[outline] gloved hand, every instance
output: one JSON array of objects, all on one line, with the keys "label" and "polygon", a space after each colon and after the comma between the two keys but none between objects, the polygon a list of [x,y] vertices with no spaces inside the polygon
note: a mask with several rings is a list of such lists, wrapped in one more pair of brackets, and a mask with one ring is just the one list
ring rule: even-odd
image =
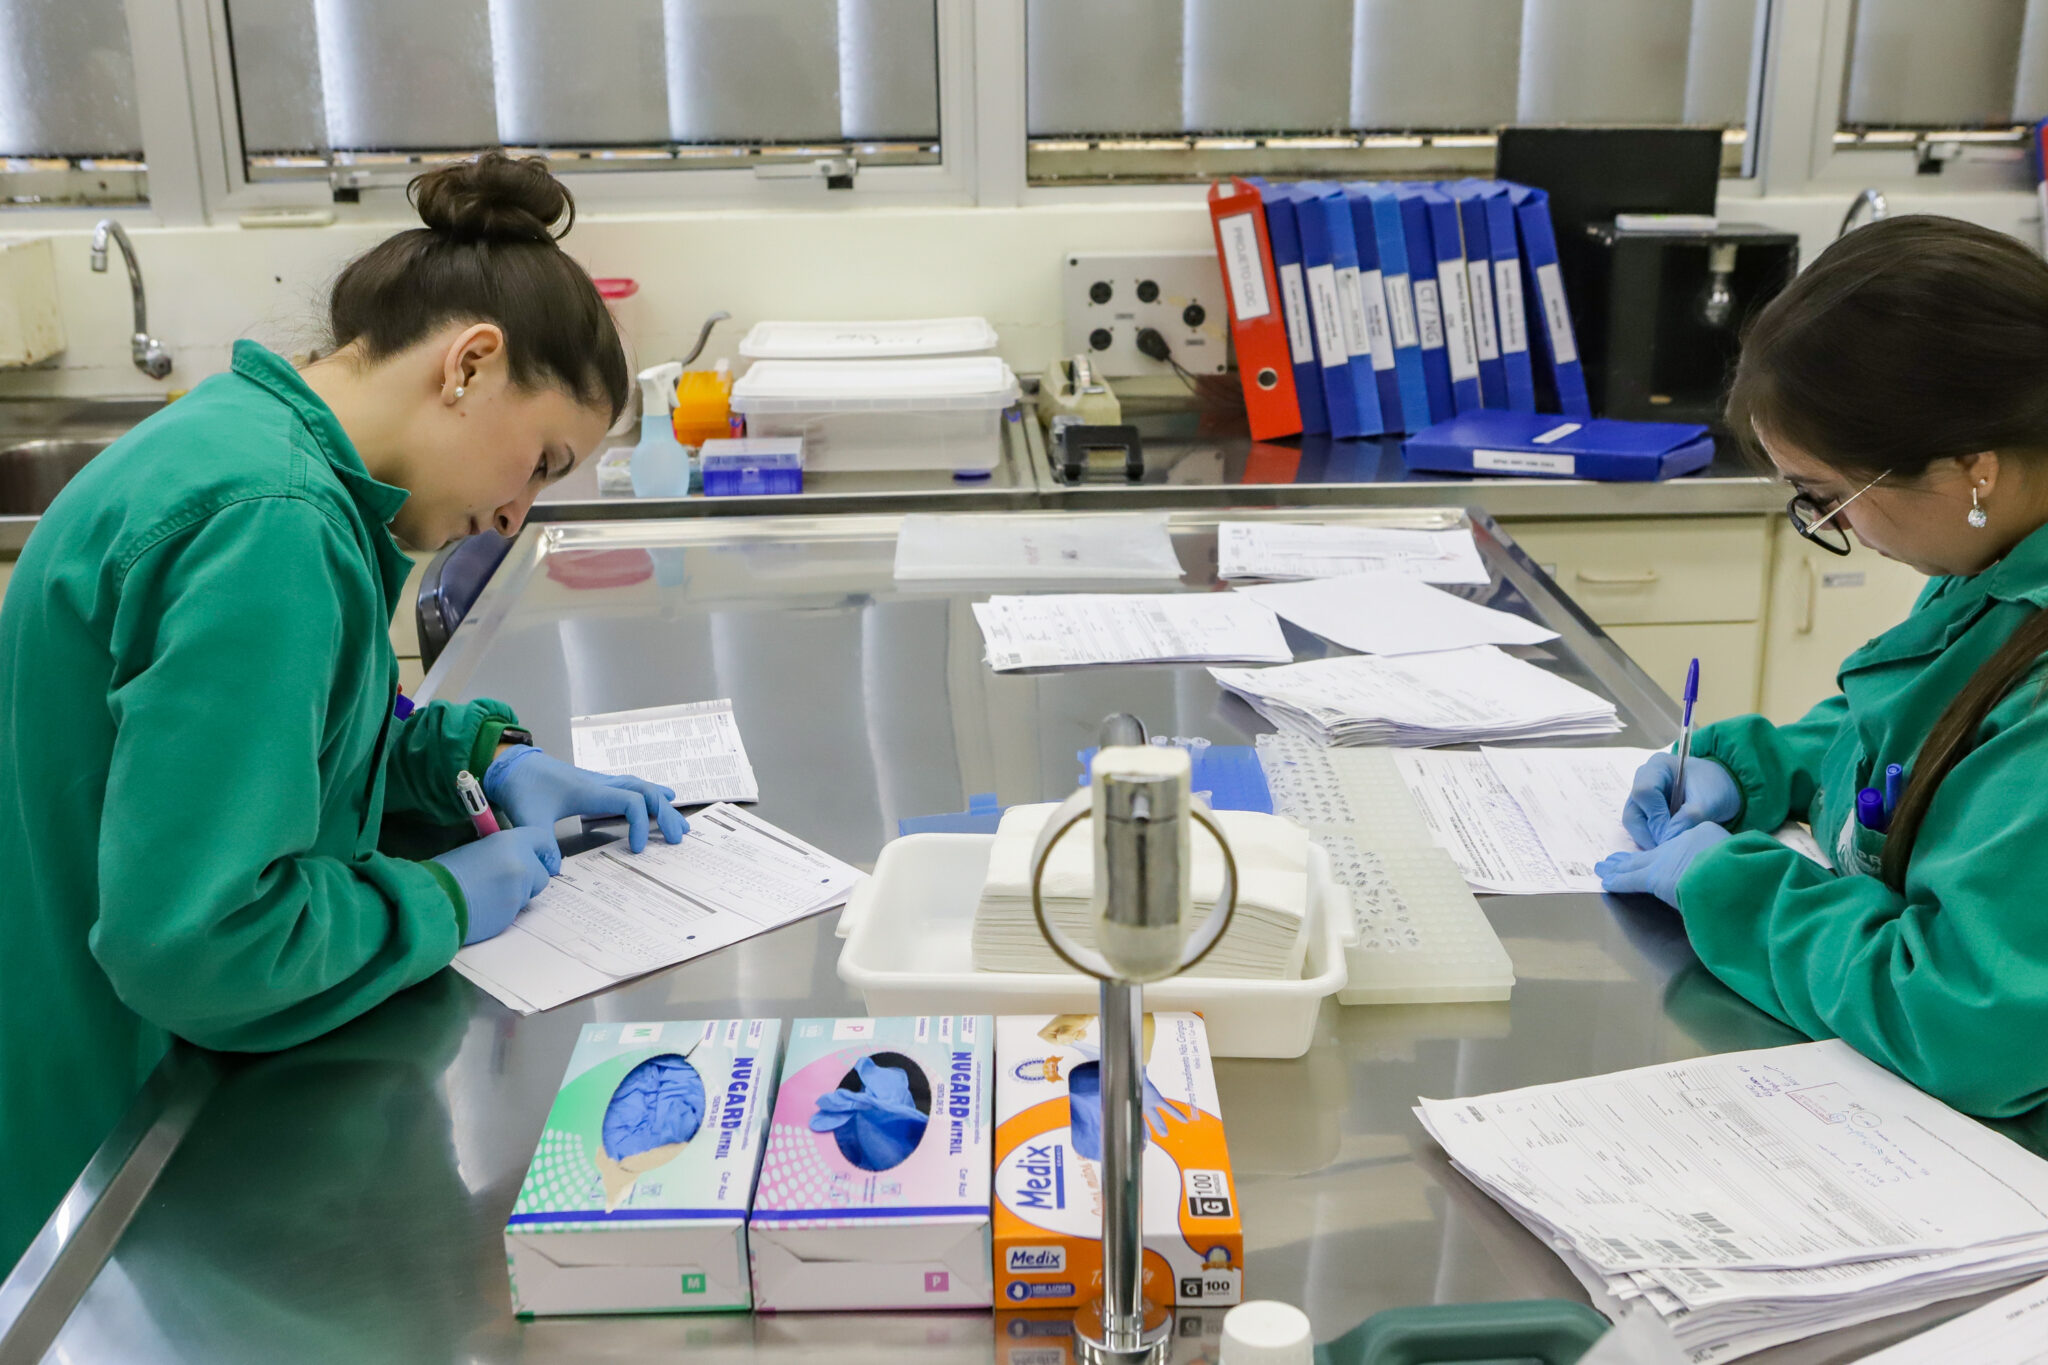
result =
[{"label": "gloved hand", "polygon": [[517,746],[496,759],[487,770],[481,782],[487,799],[506,813],[514,825],[551,830],[555,822],[568,816],[625,817],[628,822],[629,850],[639,853],[646,847],[650,815],[657,822],[666,842],[679,844],[689,826],[672,805],[673,790],[633,777],[608,775],[580,769],[529,746]]},{"label": "gloved hand", "polygon": [[1676,908],[1678,883],[1695,858],[1705,851],[1731,838],[1730,833],[1718,823],[1697,824],[1649,850],[1616,852],[1596,865],[1594,871],[1601,878],[1603,890],[1612,893],[1648,892]]},{"label": "gloved hand", "polygon": [[1684,801],[1678,812],[1670,811],[1669,798],[1679,768],[1675,754],[1662,752],[1653,755],[1637,770],[1622,815],[1623,826],[1641,849],[1650,849],[1694,827],[1709,822],[1724,824],[1737,818],[1743,809],[1743,796],[1732,775],[1722,764],[1710,759],[1692,758],[1687,761]]},{"label": "gloved hand", "polygon": [[808,1127],[815,1132],[832,1132],[839,1149],[849,1162],[867,1171],[885,1171],[899,1164],[914,1152],[928,1125],[928,1116],[916,1108],[906,1072],[897,1067],[876,1063],[872,1057],[862,1057],[854,1068],[863,1090],[832,1089],[821,1094]]},{"label": "gloved hand", "polygon": [[451,872],[465,899],[468,911],[468,930],[464,946],[490,939],[507,929],[519,911],[560,871],[561,856],[550,827],[508,829],[457,847],[432,859]]},{"label": "gloved hand", "polygon": [[697,1135],[706,1107],[706,1093],[700,1073],[686,1058],[672,1053],[648,1059],[632,1069],[616,1088],[602,1119],[601,1138],[604,1152],[617,1162],[666,1146],[687,1143]]},{"label": "gloved hand", "polygon": [[[1075,1151],[1086,1158],[1098,1161],[1102,1160],[1102,1110],[1100,1062],[1090,1061],[1075,1067],[1068,1076],[1070,1129]],[[1191,1123],[1193,1115],[1174,1102],[1166,1099],[1151,1081],[1148,1075],[1144,1076],[1141,1093],[1141,1106],[1149,1135],[1164,1139],[1169,1122]]]}]

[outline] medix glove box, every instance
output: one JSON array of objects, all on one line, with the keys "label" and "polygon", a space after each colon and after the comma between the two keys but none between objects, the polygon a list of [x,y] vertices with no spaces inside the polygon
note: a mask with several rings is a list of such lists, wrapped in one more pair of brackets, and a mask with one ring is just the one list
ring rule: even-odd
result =
[{"label": "medix glove box", "polygon": [[793,1023],[749,1230],[755,1305],[759,1310],[852,1310],[990,1306],[990,1216],[993,1020],[985,1015],[801,1020]]},{"label": "medix glove box", "polygon": [[[1092,1015],[1000,1016],[997,1021],[997,1136],[994,1225],[996,1297],[1006,1309],[1081,1306],[1102,1295],[1102,1135],[1099,1019]],[[1144,1284],[1147,1299],[1165,1305],[1227,1306],[1241,1301],[1243,1244],[1238,1208],[1203,1020],[1192,1012],[1145,1015],[1143,1104],[1148,1132],[1143,1168]]]},{"label": "medix glove box", "polygon": [[770,1110],[781,1024],[777,1019],[585,1024],[504,1234],[515,1310],[523,1315],[722,1310],[751,1307],[745,1222]]}]

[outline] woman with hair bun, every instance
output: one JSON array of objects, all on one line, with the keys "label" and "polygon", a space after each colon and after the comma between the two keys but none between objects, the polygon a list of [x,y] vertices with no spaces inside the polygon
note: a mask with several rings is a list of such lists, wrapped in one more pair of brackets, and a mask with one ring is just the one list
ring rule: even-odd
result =
[{"label": "woman with hair bun", "polygon": [[[517,533],[537,493],[594,452],[630,397],[630,368],[592,280],[558,245],[574,207],[543,161],[491,153],[418,176],[410,190],[424,225],[396,234],[346,266],[331,289],[331,347],[302,370],[252,342],[237,342],[231,366],[112,445],[71,481],[30,536],[0,612],[0,861],[9,885],[0,917],[0,1277],[13,1264],[166,1049],[172,1034],[218,1050],[273,1051],[324,1033],[446,966],[460,946],[498,934],[561,865],[551,827],[566,815],[625,816],[635,852],[653,823],[671,843],[686,830],[665,787],[581,771],[540,752],[500,702],[432,703],[401,717],[389,624],[411,563],[399,547],[427,552],[477,532]],[[476,773],[507,828],[421,862],[379,851],[399,825],[467,831],[456,783],[461,771]]]},{"label": "woman with hair bun", "polygon": [[[1729,403],[1729,423],[1794,489],[1788,513],[1801,534],[1845,555],[1854,541],[1933,576],[1906,620],[1844,659],[1836,691],[1791,725],[1746,715],[1703,728],[1696,737],[1675,811],[1672,755],[1657,754],[1638,772],[1623,821],[1643,851],[1618,853],[1599,866],[1607,890],[1652,893],[1677,907],[1704,966],[1751,1003],[1814,1038],[1836,1037],[1968,1114],[2048,1125],[2048,803],[2048,666],[2048,263],[2012,237],[1958,220],[1914,215],[1872,223],[1835,243],[1762,312],[1746,337]],[[1786,820],[1805,821],[1833,866],[1820,866],[1771,837]],[[1904,771],[1896,802],[1886,803],[1887,771]]]}]

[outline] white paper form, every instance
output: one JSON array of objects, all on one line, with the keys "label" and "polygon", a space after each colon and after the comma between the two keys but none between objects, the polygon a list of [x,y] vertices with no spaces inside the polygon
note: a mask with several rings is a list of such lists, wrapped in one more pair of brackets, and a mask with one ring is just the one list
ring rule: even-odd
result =
[{"label": "white paper form", "polygon": [[996,597],[972,607],[984,637],[987,660],[994,671],[1115,663],[1236,660],[1285,663],[1293,657],[1277,618],[1267,609],[1234,593],[1076,594]]},{"label": "white paper form", "polygon": [[1902,1343],[1862,1358],[1860,1365],[1997,1365],[2048,1365],[2048,1280],[2036,1282]]},{"label": "white paper form", "polygon": [[1516,799],[1482,752],[1404,749],[1394,756],[1403,778],[1422,811],[1434,842],[1449,854],[1472,890],[1506,894],[1546,894],[1570,889]]},{"label": "white paper form", "polygon": [[898,581],[1000,579],[1179,580],[1183,572],[1163,514],[1101,515],[1061,517],[1008,514],[915,514],[903,516],[897,535],[894,576]]},{"label": "white paper form", "polygon": [[598,772],[639,777],[674,789],[676,805],[696,805],[719,801],[758,801],[757,779],[748,759],[729,699],[572,717],[572,749],[575,765]]},{"label": "white paper form", "polygon": [[2048,1235],[2048,1164],[1872,1063],[1838,1040],[1704,1058],[1470,1099],[1422,1102],[1416,1113],[1455,1161],[1491,1192],[1550,1226],[1603,1275],[1656,1267],[1797,1268],[1947,1250]]},{"label": "white paper form", "polygon": [[1557,639],[1557,633],[1519,615],[1483,606],[1414,579],[1384,572],[1286,583],[1244,585],[1233,591],[1262,604],[1298,626],[1346,648],[1369,654],[1401,655],[1454,650],[1480,645],[1527,645]]},{"label": "white paper form", "polygon": [[718,804],[692,815],[689,832],[678,846],[654,840],[637,856],[616,843],[565,859],[563,869],[499,937],[462,949],[453,963],[458,971],[522,1014],[552,1007],[632,977],[695,958],[807,915],[843,904],[863,873],[731,804]]},{"label": "white paper form", "polygon": [[1433,583],[1484,585],[1491,581],[1469,529],[1429,530],[1343,525],[1226,521],[1218,524],[1218,577],[1290,580],[1337,577],[1368,572],[1385,572]]},{"label": "white paper form", "polygon": [[1614,852],[1636,850],[1636,845],[1620,821],[1634,774],[1654,751],[1630,747],[1513,749],[1487,747],[1481,750],[1494,772],[1518,804],[1567,890],[1597,892],[1602,888],[1593,866]]}]

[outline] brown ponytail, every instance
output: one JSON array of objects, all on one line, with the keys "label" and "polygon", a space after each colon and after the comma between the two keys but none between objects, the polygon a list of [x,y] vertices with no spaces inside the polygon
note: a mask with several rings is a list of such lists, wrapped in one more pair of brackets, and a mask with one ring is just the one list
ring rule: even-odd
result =
[{"label": "brown ponytail", "polygon": [[2048,649],[2048,608],[2032,614],[1976,672],[1939,716],[1909,770],[1907,782],[1887,834],[1882,859],[1882,877],[1893,889],[1903,891],[1906,867],[1926,813],[1941,782],[1976,747],[1978,730],[1993,709],[2019,685]]}]

